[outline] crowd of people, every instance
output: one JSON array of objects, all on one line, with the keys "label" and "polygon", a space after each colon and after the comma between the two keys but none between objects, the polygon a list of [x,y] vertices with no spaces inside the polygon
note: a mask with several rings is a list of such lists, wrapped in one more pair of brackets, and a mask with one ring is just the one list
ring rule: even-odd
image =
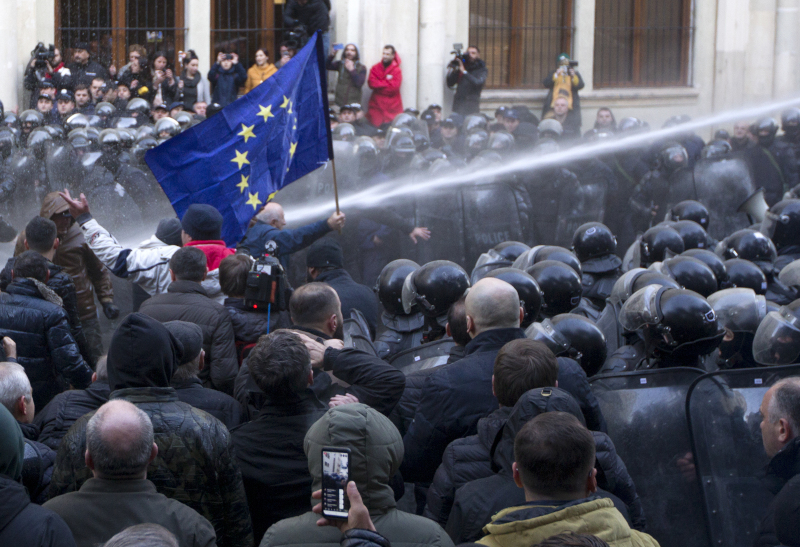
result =
[{"label": "crowd of people", "polygon": [[[648,533],[649,506],[615,445],[614,429],[590,384],[597,376],[689,366],[704,373],[800,363],[800,109],[717,132],[708,144],[690,130],[653,142],[647,122],[600,108],[593,128],[581,135],[579,90],[584,83],[568,56],[560,56],[540,118],[525,106],[510,105],[482,115],[479,99],[488,71],[474,45],[451,64],[446,83],[457,88],[454,110],[403,108],[401,59],[393,46],[385,46],[381,62],[367,70],[355,44],[329,46],[328,70],[338,74],[330,121],[345,192],[395,180],[433,181],[441,174],[460,173],[469,184],[350,214],[336,213],[308,225],[287,229],[286,213],[317,191],[300,180],[257,211],[244,238],[232,249],[221,240],[224,219],[214,206],[195,204],[178,220],[143,160],[144,152],[193,126],[274,75],[295,51],[287,42],[274,66],[266,49],[259,49],[247,71],[234,52],[221,51],[206,79],[199,71],[197,55],[188,51],[177,74],[166,55],[131,45],[128,64],[118,69],[93,62],[84,43],[66,66],[55,47],[48,61],[32,60],[25,84],[35,93],[29,111],[3,113],[0,131],[0,239],[16,245],[0,275],[0,543],[11,545],[126,545],[263,546],[338,544],[359,547],[477,543],[492,546],[656,546],[671,540]],[[757,546],[800,545],[795,519],[800,482],[800,379],[791,375],[772,381],[762,398],[760,429],[772,501],[761,509],[761,525],[750,531]],[[334,519],[324,514],[323,450],[348,450],[347,519]],[[491,170],[514,158],[532,158],[639,135],[627,149],[495,177]],[[285,304],[253,305],[252,277],[268,243],[292,289]],[[294,0],[285,15],[309,33],[330,26],[325,0]],[[116,303],[111,276],[133,285],[133,303]],[[135,246],[127,236],[144,226],[151,237]],[[678,463],[692,482],[701,479],[685,456]],[[115,325],[104,343],[99,310]],[[675,128],[689,120],[677,115],[664,125]],[[362,86],[373,89],[368,104],[362,107]]]}]

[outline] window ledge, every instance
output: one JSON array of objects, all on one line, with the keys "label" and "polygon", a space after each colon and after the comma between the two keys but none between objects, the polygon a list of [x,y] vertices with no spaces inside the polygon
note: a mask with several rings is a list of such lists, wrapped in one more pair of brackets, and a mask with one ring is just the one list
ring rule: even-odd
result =
[{"label": "window ledge", "polygon": [[[661,88],[611,88],[589,91],[580,91],[581,100],[628,100],[677,99],[690,99],[699,97],[700,93],[699,89],[694,87],[665,87]],[[543,100],[547,94],[547,90],[541,89],[534,89],[519,88],[515,89],[489,89],[482,92],[481,99],[489,102],[512,101],[524,101]]]}]

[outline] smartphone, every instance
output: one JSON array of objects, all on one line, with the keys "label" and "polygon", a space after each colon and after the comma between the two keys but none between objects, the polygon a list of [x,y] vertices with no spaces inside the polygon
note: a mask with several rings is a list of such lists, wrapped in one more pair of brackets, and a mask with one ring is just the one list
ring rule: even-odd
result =
[{"label": "smartphone", "polygon": [[345,490],[349,479],[349,464],[350,450],[346,448],[322,448],[322,513],[325,518],[347,520],[350,504]]},{"label": "smartphone", "polygon": [[344,49],[344,44],[340,43],[335,43],[337,44],[333,44],[333,50],[335,51],[339,51]]}]

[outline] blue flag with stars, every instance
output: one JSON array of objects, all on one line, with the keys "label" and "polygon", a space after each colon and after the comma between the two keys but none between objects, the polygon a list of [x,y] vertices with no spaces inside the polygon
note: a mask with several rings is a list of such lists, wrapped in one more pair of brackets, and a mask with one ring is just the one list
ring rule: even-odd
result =
[{"label": "blue flag with stars", "polygon": [[278,190],[322,166],[333,157],[329,126],[326,76],[321,41],[318,34],[311,38],[305,47],[273,76],[210,118],[148,151],[145,160],[181,219],[191,204],[200,203],[213,205],[224,217],[222,236],[227,245],[233,246],[242,238],[252,217]]}]

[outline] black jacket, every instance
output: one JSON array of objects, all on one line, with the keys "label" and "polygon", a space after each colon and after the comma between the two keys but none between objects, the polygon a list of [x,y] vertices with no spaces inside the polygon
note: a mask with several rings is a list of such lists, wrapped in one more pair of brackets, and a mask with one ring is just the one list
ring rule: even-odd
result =
[{"label": "black jacket", "polygon": [[224,70],[219,63],[215,63],[208,72],[208,79],[213,89],[212,96],[212,101],[219,104],[224,107],[236,100],[239,88],[243,86],[247,79],[247,74],[245,68],[239,63],[235,63],[229,70]]},{"label": "black jacket", "polygon": [[303,448],[304,438],[308,430],[327,410],[327,405],[322,404],[310,388],[292,399],[275,399],[265,396],[264,406],[254,420],[231,430],[237,460],[241,469],[251,515],[255,540],[259,542],[268,528],[277,521],[308,512],[312,480],[308,468],[308,459]]},{"label": "black jacket", "polygon": [[24,486],[5,475],[0,475],[0,545],[9,546],[42,547],[75,547],[75,543],[70,530],[64,521],[52,511],[31,503]]},{"label": "black jacket", "polygon": [[6,293],[0,294],[0,337],[9,335],[16,343],[19,363],[24,367],[32,386],[35,405],[41,409],[57,394],[65,390],[68,384],[80,389],[88,386],[91,381],[92,371],[82,357],[70,330],[67,314],[64,309],[45,300],[32,280],[20,279],[8,285]]},{"label": "black jacket", "polygon": [[206,386],[231,394],[238,369],[238,360],[236,352],[232,322],[226,308],[210,299],[200,284],[192,281],[175,281],[169,285],[167,292],[151,297],[141,305],[140,312],[150,316],[162,323],[175,320],[185,321],[197,324],[203,331],[203,345],[207,367],[200,372],[200,378]]},{"label": "black jacket", "polygon": [[50,482],[56,457],[54,450],[38,441],[40,430],[35,424],[19,423],[20,429],[23,433],[25,445],[22,476],[22,483],[27,489],[34,503],[41,504],[47,501]]},{"label": "black jacket", "polygon": [[796,437],[773,457],[768,464],[765,480],[767,488],[775,495],[781,494],[780,498],[776,497],[769,505],[766,514],[760,524],[754,547],[772,547],[780,543],[776,536],[775,517],[778,502],[787,495],[784,489],[794,490],[795,496],[800,496],[800,484],[797,480],[789,481],[800,474],[800,437]]},{"label": "black jacket", "polygon": [[195,408],[205,411],[221,421],[229,430],[246,421],[246,416],[240,403],[230,395],[212,389],[204,388],[201,381],[197,377],[184,380],[171,380],[171,386],[175,389],[179,400],[190,405]]},{"label": "black jacket", "polygon": [[57,451],[62,439],[73,424],[82,416],[97,409],[108,401],[110,393],[110,389],[107,381],[96,381],[83,390],[69,390],[56,395],[42,410],[36,413],[34,422],[40,429],[38,441]]},{"label": "black jacket", "polygon": [[452,111],[465,116],[471,114],[478,114],[480,111],[480,96],[488,76],[488,70],[484,61],[481,59],[464,67],[468,72],[465,74],[460,71],[458,67],[449,70],[447,76],[447,85],[451,88],[457,85]]},{"label": "black jacket", "polygon": [[579,404],[586,423],[587,428],[593,431],[607,432],[607,425],[596,397],[591,390],[586,373],[578,363],[572,359],[564,357],[558,357],[558,387],[570,393]]},{"label": "black jacket", "polygon": [[426,379],[413,421],[404,437],[405,455],[400,469],[406,482],[430,482],[442,460],[442,456],[448,444],[456,439],[476,433],[478,421],[498,408],[498,401],[492,393],[492,378],[494,362],[497,353],[506,343],[524,337],[524,331],[518,328],[485,330],[466,345],[467,356],[456,363],[437,367]]},{"label": "black jacket", "polygon": [[285,26],[289,28],[295,27],[302,24],[309,36],[318,30],[327,31],[330,25],[329,11],[330,7],[324,0],[309,0],[305,5],[301,5],[295,0],[289,0],[285,9],[283,17]]},{"label": "black jacket", "polygon": [[[63,300],[63,307],[67,314],[71,332],[79,347],[83,358],[89,362],[93,358],[82,329],[78,307],[76,289],[71,277],[64,272],[64,268],[48,261],[48,267],[50,275],[46,285],[54,291]],[[17,257],[10,257],[0,275],[0,291],[5,291],[13,279],[13,267]]]},{"label": "black jacket", "polygon": [[230,316],[236,341],[247,343],[255,343],[261,335],[266,334],[275,329],[290,326],[286,322],[283,314],[276,311],[270,314],[250,311],[244,306],[244,299],[238,298],[225,298],[224,305]]},{"label": "black jacket", "polygon": [[333,287],[340,299],[343,318],[349,318],[351,309],[358,309],[364,316],[369,326],[371,338],[375,338],[379,314],[379,307],[376,295],[371,289],[354,281],[348,272],[343,269],[336,269],[322,272],[314,281],[323,282]]},{"label": "black jacket", "polygon": [[101,77],[106,80],[108,79],[108,73],[106,67],[95,61],[89,60],[85,66],[74,62],[67,65],[67,67],[71,73],[70,79],[72,84],[72,88],[82,83],[90,87],[92,80],[96,77]]}]

